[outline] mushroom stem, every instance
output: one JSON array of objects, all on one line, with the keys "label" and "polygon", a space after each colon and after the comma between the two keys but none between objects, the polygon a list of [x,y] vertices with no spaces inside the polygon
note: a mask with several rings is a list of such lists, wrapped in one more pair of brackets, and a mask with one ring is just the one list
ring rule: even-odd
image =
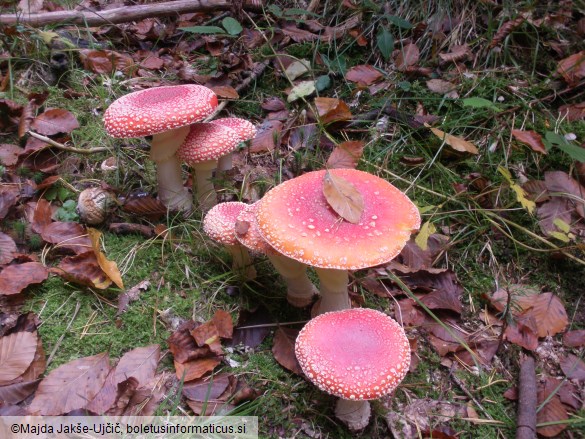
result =
[{"label": "mushroom stem", "polygon": [[307,266],[302,263],[283,255],[275,254],[268,254],[267,256],[278,273],[282,276],[286,283],[287,287],[287,301],[293,306],[301,308],[308,306],[313,302],[313,296],[318,295],[318,291],[309,278],[307,274]]},{"label": "mushroom stem", "polygon": [[321,299],[315,312],[315,316],[326,312],[343,310],[352,308],[348,293],[349,276],[347,270],[330,269],[320,268],[315,268],[320,281],[320,289]]},{"label": "mushroom stem", "polygon": [[232,257],[232,269],[236,272],[242,274],[246,281],[255,279],[257,274],[255,269],[253,265],[248,250],[244,246],[238,245],[226,245],[227,250],[229,251]]},{"label": "mushroom stem", "polygon": [[189,132],[189,126],[179,128],[154,135],[151,144],[151,150],[150,157],[156,164],[158,191],[159,200],[170,210],[177,211],[190,212],[193,206],[192,199],[187,189],[183,186],[181,170],[181,162],[175,155],[177,150],[183,142]]},{"label": "mushroom stem", "polygon": [[217,170],[223,172],[231,170],[233,166],[232,156],[231,152],[223,156],[218,159]]},{"label": "mushroom stem", "polygon": [[349,400],[340,398],[337,402],[335,410],[335,414],[337,418],[347,425],[350,430],[355,431],[364,429],[368,424],[371,413],[371,408],[369,402],[366,400]]},{"label": "mushroom stem", "polygon": [[201,162],[192,165],[194,173],[193,184],[193,191],[196,195],[201,210],[205,212],[209,210],[217,204],[217,197],[212,179],[213,173],[217,166],[217,160],[209,160]]}]

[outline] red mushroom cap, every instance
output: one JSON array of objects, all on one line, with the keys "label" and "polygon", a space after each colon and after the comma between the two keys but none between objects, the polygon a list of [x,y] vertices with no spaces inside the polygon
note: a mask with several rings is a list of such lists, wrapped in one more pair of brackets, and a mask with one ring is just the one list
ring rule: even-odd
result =
[{"label": "red mushroom cap", "polygon": [[206,234],[217,242],[226,245],[234,245],[239,243],[235,235],[235,225],[238,215],[247,205],[241,202],[224,202],[216,205],[208,211],[203,220],[203,228]]},{"label": "red mushroom cap", "polygon": [[241,141],[246,141],[253,138],[256,134],[257,131],[254,125],[250,122],[244,119],[232,117],[227,118],[222,118],[213,120],[209,123],[225,126],[235,131],[239,137]]},{"label": "red mushroom cap", "polygon": [[175,154],[178,158],[189,164],[193,164],[210,160],[215,160],[222,156],[227,154],[234,150],[241,141],[236,132],[224,126],[210,123],[196,123],[191,126],[190,131],[185,140]]},{"label": "red mushroom cap", "polygon": [[353,184],[363,197],[364,207],[359,224],[354,224],[343,220],[330,206],[323,194],[323,180],[326,170],[310,172],[285,182],[270,190],[259,202],[257,220],[260,232],[265,240],[279,252],[293,259],[315,267],[348,270],[365,268],[388,262],[398,255],[410,237],[411,233],[420,227],[420,215],[416,207],[407,196],[385,180],[366,172],[350,169],[335,169],[329,171]]},{"label": "red mushroom cap", "polygon": [[[275,254],[277,253],[262,237],[258,229],[258,226],[256,220],[256,214],[258,205],[258,201],[245,207],[238,215],[236,223],[236,237],[239,242],[250,250],[265,254]],[[238,228],[238,223],[241,223],[242,230]],[[245,226],[247,223],[247,229]]]},{"label": "red mushroom cap", "polygon": [[164,132],[200,121],[212,113],[217,106],[218,102],[215,93],[209,88],[198,85],[179,85],[177,86],[165,86],[137,91],[121,97],[112,103],[104,114],[104,122],[107,133],[112,137],[125,138],[140,137]]},{"label": "red mushroom cap", "polygon": [[295,343],[295,353],[301,367],[308,379],[324,391],[341,398],[358,400],[375,399],[393,392],[405,376],[410,366],[410,346],[403,329],[395,320],[378,311],[362,308],[356,308],[339,311],[324,313],[310,320],[300,332]]}]

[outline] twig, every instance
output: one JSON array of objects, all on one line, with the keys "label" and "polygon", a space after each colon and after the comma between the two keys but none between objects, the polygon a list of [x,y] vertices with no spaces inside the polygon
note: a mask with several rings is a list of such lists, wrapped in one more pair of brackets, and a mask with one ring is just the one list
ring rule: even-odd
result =
[{"label": "twig", "polygon": [[47,366],[52,362],[53,358],[61,344],[66,334],[70,328],[78,313],[80,309],[81,305],[82,304],[78,301],[72,317],[67,326],[57,341],[47,361]]},{"label": "twig", "polygon": [[457,385],[467,396],[483,413],[489,420],[493,421],[493,417],[490,414],[482,405],[473,395],[467,388],[463,381],[456,376],[453,372],[453,367],[448,374],[452,381],[456,383]]},{"label": "twig", "polygon": [[109,151],[109,148],[105,147],[99,147],[86,149],[71,147],[64,145],[53,140],[48,137],[44,136],[32,131],[28,131],[27,134],[52,146],[58,149],[79,154],[88,155],[96,153]]},{"label": "twig", "polygon": [[[197,12],[210,12],[222,10],[230,10],[233,6],[233,1],[225,0],[175,0],[175,1],[151,3],[105,10],[75,10],[61,11],[33,14],[0,14],[0,24],[24,24],[34,27],[40,27],[50,24],[63,23],[69,25],[97,26],[107,24],[114,24],[141,20],[147,18],[169,16],[177,16],[181,14]],[[243,7],[252,10],[259,10],[262,6],[261,2],[257,0],[244,1]]]},{"label": "twig", "polygon": [[507,295],[507,301],[505,310],[502,319],[503,322],[500,334],[498,338],[498,344],[496,350],[496,354],[498,353],[502,345],[505,332],[508,326],[508,318],[511,312],[512,300],[512,295],[509,288],[505,288]]},{"label": "twig", "polygon": [[520,367],[519,384],[519,394],[517,416],[517,422],[516,439],[536,439],[536,434],[537,410],[536,411],[537,393],[535,369],[535,361],[532,356],[526,355]]}]

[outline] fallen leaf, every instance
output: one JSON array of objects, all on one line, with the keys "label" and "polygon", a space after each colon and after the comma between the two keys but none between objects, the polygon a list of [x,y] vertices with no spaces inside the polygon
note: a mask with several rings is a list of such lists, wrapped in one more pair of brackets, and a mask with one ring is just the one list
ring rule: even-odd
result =
[{"label": "fallen leaf", "polygon": [[220,309],[216,311],[211,320],[217,329],[219,336],[224,339],[228,339],[232,338],[233,334],[233,323],[231,315],[226,311]]},{"label": "fallen leaf", "polygon": [[305,124],[294,128],[290,133],[288,143],[291,150],[296,151],[300,149],[316,147],[314,146],[318,144],[320,134],[316,124]]},{"label": "fallen leaf", "polygon": [[49,243],[54,244],[56,249],[57,248],[70,251],[76,254],[80,254],[85,253],[91,250],[91,242],[88,236],[85,227],[78,223],[72,222],[60,222],[56,221],[45,226],[40,233],[43,240]]},{"label": "fallen leaf", "polygon": [[218,357],[205,357],[183,363],[175,362],[176,375],[178,379],[187,382],[201,377],[212,370],[221,363],[221,359]]},{"label": "fallen leaf", "polygon": [[190,332],[197,345],[200,347],[208,346],[213,353],[217,355],[222,355],[223,353],[219,333],[215,325],[211,320],[200,325],[195,328]]},{"label": "fallen leaf", "polygon": [[138,299],[142,291],[146,291],[150,287],[150,283],[148,280],[144,280],[121,294],[118,299],[118,307],[117,316],[127,311],[128,304]]},{"label": "fallen leaf", "polygon": [[509,341],[528,350],[534,351],[538,346],[538,333],[537,324],[533,316],[528,313],[523,313],[516,316],[515,320],[510,322],[506,328],[504,334],[504,339]]},{"label": "fallen leaf", "polygon": [[436,128],[431,127],[427,124],[425,124],[436,136],[454,149],[458,151],[464,152],[468,152],[472,154],[479,154],[479,150],[477,148],[474,144],[463,139],[444,132]]},{"label": "fallen leaf", "polygon": [[18,4],[18,10],[27,15],[30,14],[34,14],[42,10],[44,0],[20,0]]},{"label": "fallen leaf", "polygon": [[563,336],[563,344],[567,347],[577,347],[577,348],[585,346],[585,330],[573,330],[571,331],[567,331]]},{"label": "fallen leaf", "polygon": [[37,347],[37,332],[20,331],[0,338],[0,385],[4,385],[14,380],[20,376],[28,369],[34,358]]},{"label": "fallen leaf", "polygon": [[570,177],[566,172],[560,171],[550,171],[545,173],[545,186],[552,195],[560,195],[570,199],[572,204],[574,204],[576,212],[583,218],[585,218],[585,187],[581,185],[578,181]]},{"label": "fallen leaf", "polygon": [[120,272],[115,261],[108,260],[104,254],[100,249],[100,242],[101,232],[92,228],[88,228],[87,231],[90,239],[92,243],[92,247],[99,265],[102,270],[122,291],[124,287]]},{"label": "fallen leaf", "polygon": [[9,167],[15,165],[18,161],[18,156],[23,152],[22,148],[16,145],[12,144],[0,144],[0,164]]},{"label": "fallen leaf", "polygon": [[134,62],[130,56],[112,51],[108,50],[79,49],[78,52],[84,68],[98,74],[111,74],[120,71],[124,72],[134,65]]},{"label": "fallen leaf", "polygon": [[[585,101],[580,103],[563,105],[559,107],[559,113],[561,117],[565,117],[567,121],[571,122],[585,119]],[[1,155],[0,158],[1,161]]]},{"label": "fallen leaf", "polygon": [[267,111],[275,112],[285,110],[286,106],[285,102],[281,99],[277,97],[269,97],[265,99],[264,100],[261,105],[261,108]]},{"label": "fallen leaf", "polygon": [[512,130],[512,136],[517,140],[522,143],[528,145],[533,151],[538,152],[543,154],[547,154],[545,146],[542,140],[542,136],[534,131],[524,131],[514,129],[516,130]]},{"label": "fallen leaf", "polygon": [[69,111],[62,109],[54,109],[49,109],[44,112],[35,118],[31,125],[31,128],[38,133],[47,136],[49,136],[61,133],[69,133],[80,126],[75,116]]},{"label": "fallen leaf", "polygon": [[310,61],[305,59],[298,60],[294,60],[291,64],[287,66],[284,72],[290,81],[293,81],[298,78],[302,76],[310,71]]},{"label": "fallen leaf", "polygon": [[110,370],[109,360],[106,352],[93,356],[80,358],[58,367],[50,372],[40,384],[29,408],[29,413],[46,416],[56,416],[67,413],[73,410],[84,408],[92,400],[102,387]]},{"label": "fallen leaf", "polygon": [[537,400],[539,406],[547,401],[537,413],[537,424],[549,423],[552,425],[537,427],[537,433],[542,436],[547,437],[556,437],[567,428],[567,424],[560,423],[569,418],[566,410],[560,400],[558,394],[553,394],[558,386],[559,382],[555,378],[547,377],[543,386],[542,384],[537,393]]},{"label": "fallen leaf", "polygon": [[571,203],[567,198],[559,197],[551,197],[551,199],[538,207],[536,212],[539,220],[539,226],[545,234],[552,236],[559,231],[557,224],[561,221],[566,224],[571,224],[573,221],[573,213],[575,210]]},{"label": "fallen leaf", "polygon": [[566,377],[572,380],[585,381],[585,362],[580,358],[570,353],[565,355],[560,358],[560,366]]},{"label": "fallen leaf", "polygon": [[403,264],[413,270],[428,269],[432,267],[435,260],[447,247],[449,239],[447,236],[438,234],[431,234],[427,240],[427,249],[423,251],[413,238],[410,239],[402,250],[397,259]]},{"label": "fallen leaf", "polygon": [[522,187],[514,182],[511,175],[510,171],[505,168],[501,166],[498,166],[498,171],[505,179],[509,185],[511,189],[515,192],[517,201],[530,213],[533,213],[536,207],[536,203],[528,198],[527,199],[526,193]]},{"label": "fallen leaf", "polygon": [[355,169],[362,156],[365,144],[365,141],[345,141],[335,147],[328,159],[326,164],[326,168],[329,169],[344,168]]},{"label": "fallen leaf", "polygon": [[345,78],[349,81],[354,82],[361,86],[368,86],[382,79],[384,75],[377,69],[370,65],[357,65],[350,68],[346,73]]},{"label": "fallen leaf", "polygon": [[4,386],[0,386],[0,400],[5,403],[12,404],[17,404],[27,398],[35,392],[41,379],[37,379],[33,381],[22,382],[18,382],[8,385]]},{"label": "fallen leaf", "polygon": [[0,219],[5,218],[8,214],[13,206],[17,204],[17,203],[20,198],[20,192],[19,188],[15,185],[0,184]]},{"label": "fallen leaf", "polygon": [[[21,376],[18,380],[21,380],[25,382],[37,380],[45,371],[47,366],[47,361],[45,352],[43,348],[41,337],[37,337],[37,346],[35,354],[33,360],[25,372]],[[36,324],[34,333],[36,334]]]},{"label": "fallen leaf", "polygon": [[252,139],[250,147],[250,152],[254,153],[267,152],[271,152],[280,144],[281,132],[283,128],[283,122],[276,120],[266,120],[258,128],[256,136]]},{"label": "fallen leaf", "polygon": [[148,56],[141,61],[140,62],[140,67],[147,69],[153,70],[157,70],[162,68],[164,65],[164,60],[159,57],[155,54],[149,54]]},{"label": "fallen leaf", "polygon": [[307,97],[311,95],[316,92],[316,81],[312,80],[308,80],[306,81],[302,81],[295,85],[290,91],[287,98],[287,102],[291,103],[301,98]]},{"label": "fallen leaf", "polygon": [[233,375],[226,373],[220,373],[185,383],[182,389],[182,393],[188,400],[203,402],[208,401],[217,401],[230,386],[235,390],[236,379]]},{"label": "fallen leaf", "polygon": [[346,103],[336,98],[316,97],[314,101],[319,117],[324,125],[334,122],[345,121],[352,119],[352,115]]},{"label": "fallen leaf", "polygon": [[436,232],[436,228],[433,223],[427,220],[421,227],[415,239],[415,242],[419,248],[423,251],[427,251],[428,247],[428,240],[430,236]]},{"label": "fallen leaf", "polygon": [[122,208],[125,212],[147,218],[152,221],[154,221],[166,215],[167,209],[159,200],[149,196],[139,196],[127,199],[122,206]]},{"label": "fallen leaf", "polygon": [[5,295],[19,294],[23,290],[29,286],[35,284],[43,283],[48,277],[49,272],[45,266],[38,262],[26,262],[21,264],[16,264],[5,267],[0,273],[0,296]]},{"label": "fallen leaf", "polygon": [[4,265],[10,263],[14,258],[14,254],[16,253],[17,249],[16,245],[14,241],[10,236],[0,232],[0,265]]},{"label": "fallen leaf", "polygon": [[457,86],[451,82],[439,79],[431,79],[426,82],[427,88],[431,91],[440,94],[446,94],[455,90]]},{"label": "fallen leaf", "polygon": [[239,99],[239,95],[236,89],[228,85],[223,85],[219,86],[214,86],[210,87],[215,93],[218,96],[227,99]]},{"label": "fallen leaf", "polygon": [[279,327],[274,336],[272,351],[274,357],[279,364],[288,370],[296,374],[301,375],[303,374],[302,370],[297,360],[295,353],[295,341],[299,331],[294,329]]},{"label": "fallen leaf", "polygon": [[451,52],[445,53],[440,53],[439,57],[442,63],[446,63],[451,62],[455,63],[461,61],[463,61],[471,57],[471,51],[467,43],[462,45],[455,45],[451,48]]},{"label": "fallen leaf", "polygon": [[581,79],[585,78],[585,51],[581,51],[566,58],[560,61],[557,66],[557,73],[560,74],[567,83],[572,86],[576,85]]},{"label": "fallen leaf", "polygon": [[250,348],[254,348],[260,345],[265,338],[270,332],[270,327],[265,326],[274,322],[267,309],[263,306],[259,306],[253,311],[241,310],[237,325],[234,330],[232,338],[227,345],[234,346],[241,344]]},{"label": "fallen leaf", "polygon": [[68,280],[74,283],[100,289],[106,289],[111,285],[112,281],[103,271],[100,266],[94,252],[88,252],[77,255],[63,258],[57,267],[51,269],[51,271]]},{"label": "fallen leaf", "polygon": [[364,200],[361,194],[353,184],[341,177],[335,175],[334,173],[327,171],[323,179],[323,193],[330,207],[341,217],[347,221],[354,224],[358,224],[364,209]]},{"label": "fallen leaf", "polygon": [[416,44],[410,43],[403,47],[399,52],[396,58],[395,63],[396,67],[398,71],[405,71],[409,67],[415,65],[418,61],[420,56],[420,52]]}]

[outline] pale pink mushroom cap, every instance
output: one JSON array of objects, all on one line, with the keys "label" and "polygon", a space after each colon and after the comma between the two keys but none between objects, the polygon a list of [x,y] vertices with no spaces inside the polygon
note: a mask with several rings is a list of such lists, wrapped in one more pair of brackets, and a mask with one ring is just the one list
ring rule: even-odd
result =
[{"label": "pale pink mushroom cap", "polygon": [[233,151],[240,142],[240,139],[235,131],[222,125],[207,123],[196,123],[191,126],[190,131],[185,140],[176,153],[177,157],[190,165],[210,160],[215,160]]},{"label": "pale pink mushroom cap", "polygon": [[222,118],[213,120],[209,123],[225,126],[235,131],[239,137],[241,141],[246,141],[253,138],[256,134],[256,129],[254,125],[250,122],[244,119],[232,117]]},{"label": "pale pink mushroom cap", "polygon": [[359,400],[376,399],[393,392],[406,375],[410,364],[410,348],[408,340],[402,327],[390,317],[376,310],[361,308],[323,313],[309,321],[299,333],[295,346],[295,354],[306,377],[323,391],[344,399]]},{"label": "pale pink mushroom cap", "polygon": [[326,170],[310,172],[285,182],[272,189],[260,200],[257,215],[258,226],[263,238],[280,253],[311,266],[329,269],[352,270],[370,267],[388,262],[398,255],[410,237],[411,233],[420,228],[420,215],[417,208],[406,195],[385,180],[368,173],[352,169],[335,169],[328,172],[345,179],[354,185],[364,198],[364,207],[359,224],[354,224],[344,220],[331,208],[323,194],[323,180]]},{"label": "pale pink mushroom cap", "polygon": [[234,227],[238,215],[247,205],[241,202],[224,202],[216,205],[208,211],[203,220],[203,228],[206,234],[215,241],[221,244],[228,245],[233,245],[240,244],[236,238]]},{"label": "pale pink mushroom cap", "polygon": [[112,103],[104,114],[105,129],[110,136],[120,138],[131,138],[152,135],[195,123],[202,120],[213,112],[218,103],[215,93],[209,88],[198,85],[179,85],[175,86],[164,86],[137,91],[123,96]]},{"label": "pale pink mushroom cap", "polygon": [[[250,250],[265,254],[276,254],[276,252],[262,237],[258,229],[256,217],[258,202],[248,205],[238,214],[236,225],[236,237],[239,242]],[[240,229],[238,226],[238,222],[242,223]]]}]

